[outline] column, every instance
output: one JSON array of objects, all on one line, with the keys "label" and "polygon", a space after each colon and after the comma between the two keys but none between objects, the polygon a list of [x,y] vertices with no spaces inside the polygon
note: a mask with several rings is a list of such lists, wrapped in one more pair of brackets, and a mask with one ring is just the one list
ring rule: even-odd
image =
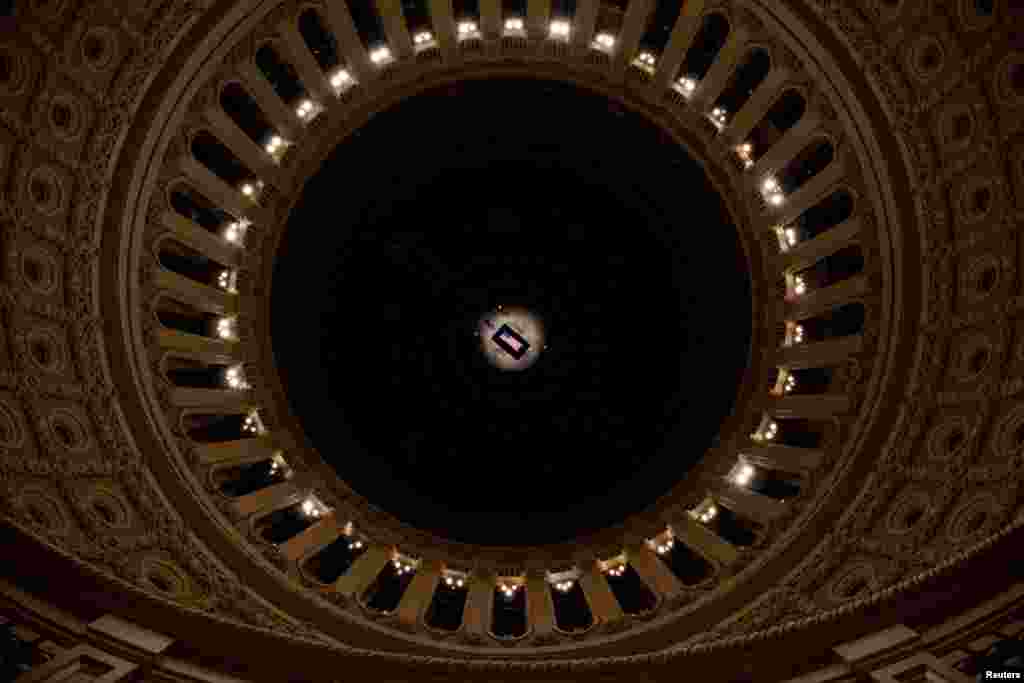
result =
[{"label": "column", "polygon": [[290,561],[298,561],[312,549],[328,545],[344,533],[345,522],[340,521],[332,512],[299,534],[289,539],[279,547],[280,552]]},{"label": "column", "polygon": [[668,87],[681,66],[690,47],[701,25],[701,18],[704,12],[705,0],[687,0],[683,5],[672,31],[668,42],[660,58],[654,78],[654,83],[662,87]]},{"label": "column", "polygon": [[411,56],[414,51],[413,42],[404,18],[400,0],[376,0],[376,6],[382,19],[388,44],[396,60]]},{"label": "column", "polygon": [[682,584],[666,565],[646,543],[642,543],[630,548],[628,552],[629,563],[652,592],[664,598],[670,597],[682,589]]},{"label": "column", "polygon": [[553,633],[555,625],[554,603],[550,592],[551,590],[543,571],[531,571],[527,577],[527,611],[529,624],[535,634],[539,636],[546,636]]},{"label": "column", "polygon": [[776,209],[771,209],[776,217],[775,224],[789,224],[796,220],[802,213],[822,199],[844,178],[846,170],[841,159],[835,158],[827,167],[806,182],[794,192],[786,197],[784,203]]},{"label": "column", "polygon": [[777,365],[792,369],[823,367],[841,363],[861,350],[863,341],[862,336],[858,334],[832,339],[826,341],[795,345],[782,348],[778,351]]},{"label": "column", "polygon": [[173,211],[166,211],[161,214],[160,223],[166,228],[174,233],[176,239],[198,251],[212,260],[228,267],[238,266],[240,259],[240,250],[226,241],[222,237],[211,232]]},{"label": "column", "polygon": [[271,458],[278,450],[272,438],[268,435],[261,435],[256,437],[216,443],[198,444],[195,447],[199,461],[204,465],[248,461],[256,461]]},{"label": "column", "polygon": [[246,166],[270,183],[282,188],[283,184],[279,179],[279,168],[263,148],[256,143],[245,133],[239,127],[219,106],[214,106],[204,110],[204,117],[208,123],[213,134],[221,142]]},{"label": "column", "polygon": [[158,344],[163,348],[190,353],[215,354],[231,357],[235,350],[234,342],[225,341],[204,336],[192,334],[168,328],[158,327]]},{"label": "column", "polygon": [[297,19],[290,19],[278,25],[278,30],[285,59],[295,67],[300,81],[310,95],[325,105],[335,101],[334,92],[327,80],[325,75],[298,30]]},{"label": "column", "polygon": [[572,31],[570,36],[571,44],[578,53],[586,53],[590,48],[590,44],[594,35],[599,4],[598,0],[577,0],[576,11],[573,21]]},{"label": "column", "polygon": [[786,303],[784,311],[786,320],[799,320],[815,316],[842,305],[856,300],[868,292],[868,281],[864,274],[859,274],[823,288],[809,291],[794,301]]},{"label": "column", "polygon": [[704,112],[710,110],[714,102],[725,88],[730,77],[736,69],[740,59],[746,49],[748,34],[747,30],[741,26],[734,26],[710,69],[698,85],[693,97],[693,107],[698,111]]},{"label": "column", "polygon": [[596,562],[590,562],[580,577],[580,584],[588,603],[595,622],[604,623],[612,622],[621,619],[624,615],[623,611]]},{"label": "column", "polygon": [[774,67],[757,87],[752,95],[738,112],[733,113],[727,127],[723,132],[730,144],[735,145],[744,141],[750,134],[753,129],[765,116],[784,86],[792,76],[791,70],[784,67]]},{"label": "column", "polygon": [[192,306],[197,310],[221,316],[229,315],[237,311],[237,295],[218,288],[203,284],[160,266],[155,269],[154,278],[154,284],[160,290],[173,294],[175,298]]},{"label": "column", "polygon": [[170,398],[172,405],[180,408],[207,409],[217,411],[228,409],[235,409],[242,411],[247,406],[251,404],[251,392],[227,388],[223,389],[212,389],[185,387],[174,387],[171,392]]},{"label": "column", "polygon": [[455,22],[453,13],[452,0],[429,0],[429,6],[434,36],[440,45],[444,55],[449,58],[456,53],[457,39]]},{"label": "column", "polygon": [[180,161],[179,166],[184,175],[195,184],[196,188],[216,205],[236,216],[247,216],[252,218],[254,222],[266,224],[266,212],[255,202],[244,197],[239,189],[230,186],[204,166],[194,159],[189,151]]},{"label": "column", "polygon": [[297,140],[301,134],[303,128],[295,111],[283,102],[254,63],[246,62],[238,67],[246,91],[253,97],[261,111],[265,114],[278,133],[291,140]]},{"label": "column", "polygon": [[844,394],[818,394],[814,395],[807,395],[785,396],[772,400],[770,410],[773,416],[781,418],[800,418],[825,421],[849,411],[849,397]]},{"label": "column", "polygon": [[480,30],[486,40],[491,41],[499,39],[502,34],[502,15],[501,0],[479,0],[480,24]]},{"label": "column", "polygon": [[532,39],[539,40],[543,40],[548,37],[551,11],[551,0],[528,0],[527,9],[526,28],[528,36]]},{"label": "column", "polygon": [[393,549],[389,546],[371,545],[363,554],[356,558],[347,572],[337,579],[334,585],[337,592],[351,599],[361,595],[367,590],[385,566],[392,558]]},{"label": "column", "polygon": [[248,517],[263,512],[269,512],[295,502],[307,495],[313,483],[311,475],[301,474],[283,483],[276,484],[235,499],[231,503],[233,511],[240,517]]},{"label": "column", "polygon": [[853,217],[840,224],[832,227],[811,239],[798,243],[780,257],[782,268],[790,272],[805,268],[851,244],[857,239],[861,226],[860,218]]},{"label": "column", "polygon": [[645,30],[654,4],[653,0],[630,0],[625,13],[621,30],[617,40],[617,48],[612,60],[612,70],[613,78],[621,78],[629,62],[634,58],[638,51],[640,41]]},{"label": "column", "polygon": [[764,468],[799,474],[818,468],[823,460],[824,452],[818,449],[809,449],[780,445],[764,445],[752,443],[744,448],[740,456],[742,461]]},{"label": "column", "polygon": [[429,605],[440,578],[441,570],[441,562],[434,560],[426,560],[421,562],[408,586],[402,596],[396,611],[398,619],[402,622],[411,625],[416,625]]},{"label": "column", "polygon": [[463,628],[467,633],[480,638],[486,637],[490,629],[495,587],[495,579],[491,573],[473,573],[464,609]]},{"label": "column", "polygon": [[801,119],[767,150],[760,156],[751,169],[750,177],[759,185],[763,177],[783,167],[801,151],[810,142],[812,134],[820,127],[821,123],[817,115],[808,110]]},{"label": "column", "polygon": [[348,7],[345,0],[329,0],[326,4],[326,20],[332,33],[337,40],[340,52],[346,59],[348,68],[357,80],[365,81],[371,79],[375,74],[373,66],[357,32]]},{"label": "column", "polygon": [[707,528],[690,517],[688,513],[684,512],[671,522],[672,529],[676,542],[680,542],[712,562],[727,566],[736,560],[739,554],[737,549],[719,537]]},{"label": "column", "polygon": [[717,485],[714,493],[716,500],[720,501],[722,505],[741,517],[762,524],[767,524],[782,515],[785,511],[785,503],[774,499],[733,485],[724,481]]}]

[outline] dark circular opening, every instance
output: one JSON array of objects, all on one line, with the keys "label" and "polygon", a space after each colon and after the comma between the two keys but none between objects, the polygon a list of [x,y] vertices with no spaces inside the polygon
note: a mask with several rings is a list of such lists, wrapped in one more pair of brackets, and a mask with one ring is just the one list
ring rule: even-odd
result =
[{"label": "dark circular opening", "polygon": [[113,510],[109,506],[108,504],[102,501],[97,501],[93,503],[93,508],[102,521],[109,526],[113,526],[116,521],[116,516]]},{"label": "dark circular opening", "polygon": [[983,270],[978,279],[977,283],[977,287],[980,292],[986,294],[990,293],[995,287],[998,277],[998,272],[997,268],[993,266],[989,266]]},{"label": "dark circular opening", "polygon": [[30,184],[30,190],[33,201],[40,205],[46,204],[52,195],[50,184],[38,178],[33,178]]},{"label": "dark circular opening", "polygon": [[983,187],[976,190],[972,196],[972,210],[977,215],[983,215],[988,212],[992,199],[992,191],[987,187]]},{"label": "dark circular opening", "polygon": [[0,84],[7,84],[13,79],[14,69],[14,57],[9,53],[6,50],[0,49]]},{"label": "dark circular opening", "polygon": [[83,42],[83,53],[85,57],[89,62],[94,63],[100,62],[104,57],[106,50],[106,46],[105,41],[98,36],[94,35],[88,35]]},{"label": "dark circular opening", "polygon": [[60,103],[53,106],[51,113],[51,119],[55,127],[62,129],[67,128],[70,124],[72,120],[72,111],[70,107],[65,104]]},{"label": "dark circular opening", "polygon": [[965,435],[963,431],[958,429],[950,433],[947,439],[947,449],[948,453],[954,453],[962,446],[965,440]]},{"label": "dark circular opening", "polygon": [[971,117],[965,113],[960,113],[954,118],[953,127],[953,137],[955,141],[962,141],[967,139],[971,134],[973,127],[973,123]]},{"label": "dark circular opening", "polygon": [[46,272],[46,267],[36,259],[32,258],[26,258],[23,263],[23,272],[26,278],[31,284],[38,285],[44,281]]},{"label": "dark circular opening", "polygon": [[971,354],[968,365],[969,369],[972,374],[977,374],[983,371],[987,365],[989,360],[989,351],[986,349],[978,349]]},{"label": "dark circular opening", "polygon": [[929,43],[925,48],[921,55],[921,66],[924,71],[933,71],[940,65],[942,57],[941,50],[937,44],[933,43]]},{"label": "dark circular opening", "polygon": [[1019,424],[1014,432],[1014,439],[1017,446],[1020,447],[1024,446],[1024,423]]},{"label": "dark circular opening", "polygon": [[53,363],[54,357],[49,344],[45,341],[41,339],[35,339],[30,346],[32,355],[39,366],[48,367]]},{"label": "dark circular opening", "polygon": [[[704,453],[731,409],[749,357],[751,298],[746,259],[727,211],[699,165],[649,121],[594,93],[554,82],[509,79],[464,82],[423,93],[377,116],[334,151],[306,187],[280,246],[273,279],[271,327],[275,357],[292,407],[319,452],[359,494],[408,523],[455,540],[494,546],[559,542],[618,523],[668,491]],[[496,369],[479,350],[479,316],[498,305],[527,308],[544,320],[546,348],[528,369],[510,373]]]}]

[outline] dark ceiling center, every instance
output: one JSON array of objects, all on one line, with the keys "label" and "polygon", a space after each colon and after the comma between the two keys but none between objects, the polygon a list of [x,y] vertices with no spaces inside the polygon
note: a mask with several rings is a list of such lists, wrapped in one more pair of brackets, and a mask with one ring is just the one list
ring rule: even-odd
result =
[{"label": "dark ceiling center", "polygon": [[[749,277],[735,228],[699,165],[647,120],[598,95],[561,83],[508,79],[465,82],[424,93],[381,113],[337,149],[308,184],[290,219],[275,268],[271,322],[274,352],[292,406],[320,453],[358,493],[408,524],[460,541],[492,545],[538,544],[562,541],[621,521],[669,490],[704,453],[730,410],[747,362],[751,312]],[[503,373],[481,355],[476,332],[481,314],[500,304],[525,307],[544,319],[546,349],[527,370]]]}]

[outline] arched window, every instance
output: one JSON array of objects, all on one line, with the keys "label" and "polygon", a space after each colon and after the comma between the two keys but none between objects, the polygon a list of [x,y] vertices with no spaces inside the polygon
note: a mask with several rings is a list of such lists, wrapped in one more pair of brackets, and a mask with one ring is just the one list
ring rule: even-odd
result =
[{"label": "arched window", "polygon": [[720,109],[725,112],[727,116],[732,116],[744,106],[767,75],[771,67],[770,55],[766,49],[759,47],[755,47],[749,51],[731,76],[725,88],[713,104],[714,108]]},{"label": "arched window", "polygon": [[854,276],[863,272],[864,268],[864,257],[863,252],[859,244],[851,244],[818,261],[813,265],[799,271],[794,275],[802,279],[808,291],[825,288]]},{"label": "arched window", "polygon": [[463,38],[475,33],[476,31],[468,31],[468,24],[472,24],[478,28],[480,19],[479,0],[453,0],[453,7],[454,17],[456,21],[459,37]]},{"label": "arched window", "polygon": [[427,625],[433,628],[446,631],[456,631],[461,626],[466,602],[468,597],[468,589],[465,578],[447,575],[443,577],[432,597],[424,618]]},{"label": "arched window", "polygon": [[229,497],[240,497],[282,482],[287,479],[286,470],[271,457],[257,462],[234,465],[217,470],[214,475],[214,482],[220,492]]},{"label": "arched window", "polygon": [[249,415],[242,413],[188,413],[182,419],[183,427],[189,439],[197,443],[205,444],[212,443],[220,443],[239,440],[256,436],[254,432],[249,429],[247,421]]},{"label": "arched window", "polygon": [[164,327],[185,333],[214,338],[218,336],[217,332],[221,317],[210,313],[199,311],[193,307],[165,296],[161,298],[157,305],[156,315],[158,320]]},{"label": "arched window", "polygon": [[165,362],[165,373],[169,382],[175,386],[188,388],[221,389],[226,387],[226,374],[231,365],[216,363],[209,363],[203,360],[178,356],[171,356]]},{"label": "arched window", "polygon": [[815,422],[801,418],[771,418],[776,428],[775,436],[769,441],[775,444],[795,447],[812,449],[820,447],[824,436],[825,423]]},{"label": "arched window", "polygon": [[835,373],[833,367],[815,367],[811,368],[788,369],[785,390],[786,395],[809,395],[829,393]]},{"label": "arched window", "polygon": [[197,161],[230,186],[238,188],[247,183],[256,183],[258,178],[229,150],[212,135],[204,131],[196,135],[192,142],[191,148],[193,156]]},{"label": "arched window", "polygon": [[802,213],[790,227],[794,230],[792,241],[795,244],[812,239],[825,231],[846,221],[852,216],[854,208],[854,199],[850,192],[843,188],[832,193],[827,197]]},{"label": "arched window", "polygon": [[388,563],[381,570],[374,581],[362,596],[362,602],[368,608],[378,612],[387,613],[393,612],[398,606],[402,596],[412,580],[414,573],[411,569],[405,569],[410,566],[403,563],[402,560],[397,559]]},{"label": "arched window", "polygon": [[255,60],[256,65],[281,100],[289,106],[294,106],[302,100],[308,99],[308,95],[298,76],[294,67],[283,60],[273,46],[265,44],[256,51]]},{"label": "arched window", "polygon": [[246,135],[256,144],[262,147],[275,135],[275,131],[264,115],[256,102],[242,86],[235,82],[231,82],[222,89],[220,96],[220,104],[223,110]]},{"label": "arched window", "polygon": [[554,610],[556,627],[560,630],[569,633],[590,628],[594,623],[593,615],[583,590],[578,581],[572,581],[564,584],[560,587],[557,585],[548,587],[551,593]]},{"label": "arched window", "polygon": [[433,29],[431,16],[429,6],[429,0],[402,0],[402,11],[408,30],[413,37],[421,33],[432,33]]},{"label": "arched window", "polygon": [[682,5],[681,0],[657,0],[639,44],[640,52],[659,55],[663,52],[678,18]]},{"label": "arched window", "polygon": [[806,100],[799,91],[792,89],[787,89],[774,103],[763,118],[752,130],[746,142],[751,146],[750,158],[755,161],[761,157],[768,150],[789,130],[802,118],[806,110]]},{"label": "arched window", "polygon": [[[595,28],[595,42],[600,46],[607,49],[612,48],[617,41],[623,24],[625,10],[627,2],[599,2]],[[610,36],[612,40],[611,44],[601,42],[601,36]]]},{"label": "arched window", "polygon": [[503,584],[495,588],[493,600],[492,625],[491,632],[499,638],[513,638],[523,636],[528,631],[526,587],[521,584]]},{"label": "arched window", "polygon": [[372,50],[386,43],[386,33],[382,21],[372,0],[346,0],[354,25],[364,47],[368,50]]},{"label": "arched window", "polygon": [[826,168],[835,158],[835,148],[828,139],[820,139],[808,145],[781,170],[777,173],[776,178],[782,191],[786,194],[791,194],[800,188],[808,181]]},{"label": "arched window", "polygon": [[608,570],[604,575],[612,592],[620,605],[624,613],[631,615],[639,615],[653,610],[657,605],[657,598],[636,572],[629,564],[621,565],[619,570]]},{"label": "arched window", "polygon": [[260,517],[255,524],[256,533],[265,540],[275,545],[279,545],[300,534],[311,526],[317,521],[317,517],[306,513],[303,507],[303,502],[297,502]]},{"label": "arched window", "polygon": [[743,519],[727,508],[720,504],[716,504],[716,514],[706,523],[707,527],[724,540],[737,547],[748,547],[756,541],[759,527],[756,523]]},{"label": "arched window", "polygon": [[226,267],[210,259],[200,252],[176,240],[170,239],[164,239],[160,244],[158,255],[161,266],[170,271],[203,285],[228,289],[229,282],[225,280],[224,273],[229,272]]},{"label": "arched window", "polygon": [[577,7],[576,0],[551,0],[551,10],[550,15],[552,20],[565,20],[571,23],[575,16]]},{"label": "arched window", "polygon": [[701,26],[682,63],[678,76],[698,82],[704,78],[717,58],[728,37],[730,30],[729,22],[721,15],[714,12],[705,16]]},{"label": "arched window", "polygon": [[326,28],[325,23],[315,9],[306,9],[298,18],[298,29],[311,54],[325,73],[331,73],[341,64],[336,37]]},{"label": "arched window", "polygon": [[799,476],[777,470],[755,466],[748,463],[742,463],[739,470],[747,475],[741,480],[736,482],[738,486],[768,497],[779,500],[784,500],[795,497],[799,493],[801,485]]},{"label": "arched window", "polygon": [[226,225],[235,221],[235,217],[218,207],[200,193],[185,185],[179,184],[170,194],[170,203],[175,212],[212,233],[220,234]]},{"label": "arched window", "polygon": [[343,534],[315,554],[303,565],[304,570],[318,581],[324,584],[332,584],[348,571],[357,558],[367,551],[367,542]]},{"label": "arched window", "polygon": [[863,304],[856,302],[834,308],[815,316],[797,321],[802,333],[802,343],[809,343],[861,333],[864,327],[865,317],[865,309]]},{"label": "arched window", "polygon": [[[510,19],[517,19],[522,21],[524,27],[527,16],[528,8],[527,0],[503,0],[502,7],[503,21],[506,22]],[[511,27],[520,26],[517,24],[513,25],[505,23],[505,26]]]},{"label": "arched window", "polygon": [[656,555],[664,562],[676,577],[685,585],[696,585],[710,577],[713,572],[713,566],[702,556],[692,550],[683,543],[676,539],[671,539],[670,543],[663,544],[664,551],[659,550]]}]

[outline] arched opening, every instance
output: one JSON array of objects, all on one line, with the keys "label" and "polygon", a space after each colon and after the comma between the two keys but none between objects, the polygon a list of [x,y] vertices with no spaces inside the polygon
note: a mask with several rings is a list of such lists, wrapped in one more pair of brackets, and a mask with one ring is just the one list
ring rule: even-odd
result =
[{"label": "arched opening", "polygon": [[306,9],[298,18],[298,29],[307,47],[322,70],[326,73],[334,71],[341,64],[336,37],[326,28],[325,23],[315,9]]},{"label": "arched opening", "polygon": [[595,25],[595,37],[599,38],[603,35],[611,36],[612,40],[611,45],[598,43],[601,46],[607,48],[613,47],[618,40],[623,22],[627,2],[600,2],[598,8],[598,13]]},{"label": "arched opening", "polygon": [[230,82],[221,90],[220,99],[220,104],[223,110],[234,123],[256,144],[262,147],[275,135],[274,129],[264,115],[257,103],[238,82]]},{"label": "arched opening", "polygon": [[689,79],[699,83],[706,75],[717,58],[728,37],[730,30],[729,22],[721,15],[716,13],[710,13],[704,17],[702,24],[682,63],[678,76]]},{"label": "arched opening", "polygon": [[178,185],[170,194],[170,202],[172,209],[180,215],[212,233],[220,234],[226,225],[235,221],[234,217],[226,211],[222,210],[200,193],[185,185]]},{"label": "arched opening", "polygon": [[[458,34],[460,38],[466,38],[475,34],[479,27],[480,17],[479,0],[453,0],[452,4],[455,19],[457,23]],[[472,31],[468,30],[470,24],[477,28]]]},{"label": "arched opening", "polygon": [[556,627],[560,630],[569,633],[590,628],[594,623],[593,615],[583,590],[578,581],[572,581],[570,586],[565,586],[563,590],[554,585],[549,587],[554,609]]},{"label": "arched opening", "polygon": [[[503,21],[506,22],[511,19],[513,20],[517,19],[525,22],[528,10],[527,5],[527,0],[503,0],[502,5],[502,11]],[[514,25],[506,23],[505,26],[512,27]],[[514,26],[519,26],[516,23]]]},{"label": "arched opening", "polygon": [[833,367],[814,367],[810,368],[788,369],[785,391],[786,395],[807,395],[824,394],[829,392],[835,373]]},{"label": "arched opening", "polygon": [[667,44],[680,12],[682,4],[681,0],[657,0],[639,44],[641,53],[645,52],[655,55],[660,55]]},{"label": "arched opening", "polygon": [[219,469],[213,475],[215,485],[222,494],[229,497],[241,497],[276,484],[284,482],[287,478],[286,470],[271,457],[257,462],[233,465]]},{"label": "arched opening", "polygon": [[790,194],[796,191],[811,179],[826,168],[835,158],[835,149],[830,140],[820,139],[808,145],[790,161],[785,166],[775,177],[783,193]]},{"label": "arched opening", "polygon": [[851,193],[843,188],[832,193],[801,214],[790,227],[793,231],[790,241],[792,246],[814,238],[833,227],[839,225],[847,220],[852,216],[854,208],[854,199]]},{"label": "arched opening", "polygon": [[374,581],[361,597],[363,604],[368,608],[375,611],[385,613],[393,612],[398,606],[402,596],[411,582],[415,572],[404,568],[408,566],[397,559],[386,564],[381,570]]},{"label": "arched opening", "polygon": [[657,554],[661,561],[665,563],[675,576],[685,585],[695,585],[701,583],[712,575],[714,567],[703,557],[678,540],[672,539],[670,543],[663,544],[664,551],[659,551]]},{"label": "arched opening", "polygon": [[618,570],[611,570],[604,573],[609,586],[624,613],[630,615],[639,615],[653,610],[657,605],[657,597],[629,564],[621,565]]},{"label": "arched opening", "polygon": [[462,623],[464,610],[468,595],[468,588],[465,584],[465,579],[445,576],[439,584],[432,597],[424,618],[427,625],[436,629],[452,632],[458,630]]},{"label": "arched opening", "polygon": [[551,0],[551,11],[550,15],[552,20],[558,20],[567,21],[571,24],[575,16],[577,7],[576,0]]},{"label": "arched opening", "polygon": [[225,266],[214,261],[197,250],[183,243],[173,239],[165,239],[160,244],[158,255],[159,262],[166,269],[203,285],[215,287],[221,286],[225,281],[223,275],[230,271]]},{"label": "arched opening", "polygon": [[843,305],[829,310],[815,316],[799,320],[797,324],[801,327],[803,343],[809,343],[863,333],[865,318],[865,308],[863,304],[855,302]]},{"label": "arched opening", "polygon": [[247,183],[257,183],[257,178],[237,157],[214,137],[206,131],[201,131],[192,141],[191,148],[193,156],[196,160],[228,185],[238,188]]},{"label": "arched opening", "polygon": [[182,419],[182,424],[188,438],[196,443],[203,444],[224,443],[253,437],[257,435],[247,428],[247,414],[235,413],[187,413]]},{"label": "arched opening", "polygon": [[528,629],[526,588],[517,583],[514,588],[506,590],[499,586],[495,588],[493,599],[492,621],[491,632],[498,638],[513,638],[525,635]]},{"label": "arched opening", "polygon": [[342,576],[347,573],[357,558],[366,552],[367,546],[365,542],[343,534],[311,557],[303,565],[304,570],[322,584],[330,585],[334,583]]},{"label": "arched opening", "polygon": [[859,244],[851,244],[821,259],[811,266],[795,273],[805,284],[808,291],[825,288],[854,276],[863,272],[864,268],[864,257],[863,252]]},{"label": "arched opening", "polygon": [[304,512],[302,502],[297,502],[262,516],[255,522],[255,530],[260,537],[272,544],[279,545],[300,534],[316,522],[317,518]]},{"label": "arched opening", "polygon": [[175,355],[167,358],[165,362],[165,376],[172,385],[185,388],[210,389],[222,389],[227,386],[226,374],[231,365],[220,363],[212,363],[199,359]]},{"label": "arched opening", "polygon": [[799,493],[801,486],[800,476],[793,474],[767,468],[757,467],[746,463],[742,466],[753,472],[738,485],[764,496],[779,500],[784,500],[795,497]]},{"label": "arched opening", "polygon": [[217,334],[217,325],[221,318],[214,314],[200,311],[189,305],[165,296],[160,299],[156,309],[156,316],[159,322],[166,328],[193,335],[215,338]]},{"label": "arched opening", "polygon": [[823,440],[825,427],[824,423],[812,421],[802,418],[785,418],[778,417],[772,418],[777,430],[775,437],[770,441],[776,444],[795,447],[812,449],[820,447]]},{"label": "arched opening", "polygon": [[365,49],[370,50],[386,44],[386,33],[381,19],[372,0],[346,0],[355,28]]},{"label": "arched opening", "polygon": [[708,528],[724,540],[737,547],[747,547],[756,542],[759,525],[751,521],[743,519],[727,508],[719,504],[716,508],[716,513],[710,521],[706,523]]},{"label": "arched opening", "polygon": [[762,120],[752,129],[747,141],[751,146],[750,158],[755,161],[765,154],[776,142],[802,118],[806,110],[806,100],[798,90],[788,89],[780,96],[770,108]]},{"label": "arched opening", "polygon": [[287,105],[292,106],[308,97],[307,93],[292,65],[282,60],[276,49],[271,44],[265,44],[257,50],[255,57],[255,64],[281,100]]},{"label": "arched opening", "polygon": [[726,115],[731,117],[743,107],[770,71],[771,61],[769,53],[765,48],[755,47],[747,53],[744,59],[732,74],[725,88],[713,104],[714,108],[721,109]]}]

